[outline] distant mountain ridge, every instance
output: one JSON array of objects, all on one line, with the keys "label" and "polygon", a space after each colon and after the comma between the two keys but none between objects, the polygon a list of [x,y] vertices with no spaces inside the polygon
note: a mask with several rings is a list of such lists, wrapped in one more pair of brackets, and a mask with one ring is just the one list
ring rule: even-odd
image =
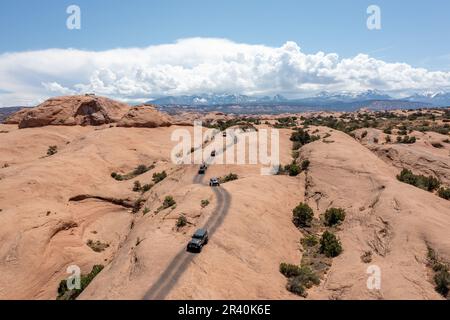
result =
[{"label": "distant mountain ridge", "polygon": [[241,104],[268,103],[272,103],[288,101],[287,99],[280,95],[277,95],[273,97],[266,96],[262,97],[253,97],[245,95],[235,94],[203,94],[199,95],[192,95],[170,96],[164,97],[147,102],[158,105],[218,105]]},{"label": "distant mountain ridge", "polygon": [[416,94],[408,98],[409,101],[422,102],[433,104],[433,105],[448,106],[450,105],[450,92],[427,92],[420,94]]},{"label": "distant mountain ridge", "polygon": [[7,118],[11,115],[19,111],[25,107],[3,107],[5,108],[0,108],[0,123],[4,123],[2,122],[6,120],[6,118]]},{"label": "distant mountain ridge", "polygon": [[369,90],[357,93],[351,92],[341,92],[335,93],[325,92],[321,92],[315,96],[297,99],[289,99],[282,96],[282,95],[258,97],[236,94],[207,94],[175,96],[162,97],[148,102],[154,104],[162,106],[168,106],[172,105],[181,106],[227,106],[231,105],[246,106],[287,106],[310,107],[317,107],[334,110],[336,109],[351,110],[365,107],[380,110],[386,109],[405,108],[438,107],[450,106],[450,93],[443,92],[415,94],[409,97],[402,99],[396,99],[387,94],[377,90]]},{"label": "distant mountain ridge", "polygon": [[[370,110],[414,109],[434,107],[450,107],[450,92],[438,91],[417,93],[402,99],[398,99],[377,90],[368,90],[363,92],[352,92],[348,91],[338,92],[320,92],[314,96],[296,99],[289,99],[281,95],[257,97],[239,94],[208,94],[173,96],[168,96],[149,101],[146,103],[157,105],[159,109],[169,113],[180,111],[208,112],[215,111],[227,113],[246,114],[268,114],[291,113],[310,111],[355,111],[364,107]],[[11,107],[9,108],[0,108],[0,124],[8,117],[24,107]]]}]

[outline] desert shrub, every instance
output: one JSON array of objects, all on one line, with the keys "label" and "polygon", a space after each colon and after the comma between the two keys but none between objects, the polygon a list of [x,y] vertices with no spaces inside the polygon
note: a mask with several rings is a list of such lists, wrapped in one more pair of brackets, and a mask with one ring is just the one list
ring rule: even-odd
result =
[{"label": "desert shrub", "polygon": [[277,175],[282,175],[286,174],[285,167],[286,166],[280,165],[279,164]]},{"label": "desert shrub", "polygon": [[308,205],[304,203],[300,203],[297,207],[293,209],[293,224],[300,228],[309,227],[310,227],[314,216],[313,210]]},{"label": "desert shrub", "polygon": [[238,179],[238,175],[233,173],[231,173],[227,175],[221,178],[220,177],[220,182],[223,183],[225,183],[236,180]]},{"label": "desert shrub", "polygon": [[156,184],[159,183],[164,180],[167,176],[167,173],[164,171],[159,173],[155,173],[154,172],[153,177],[152,181]]},{"label": "desert shrub", "polygon": [[373,142],[378,144],[379,140],[378,138],[374,138],[373,141]]},{"label": "desert shrub", "polygon": [[387,135],[385,139],[386,143],[388,143],[392,142],[391,136],[389,135]]},{"label": "desert shrub", "polygon": [[432,248],[428,247],[428,252],[427,256],[428,262],[427,260],[428,265],[434,272],[438,272],[444,270],[448,271],[448,266],[443,263],[440,260],[438,255]]},{"label": "desert shrub", "polygon": [[320,285],[320,278],[316,275],[312,269],[306,266],[301,266],[298,271],[298,275],[292,277],[288,280],[287,289],[289,291],[300,296],[304,297],[308,296],[306,290],[310,288],[314,285]]},{"label": "desert shrub", "polygon": [[90,247],[93,251],[98,253],[103,251],[108,248],[109,248],[109,244],[105,243],[103,243],[99,241],[88,240],[86,244]]},{"label": "desert shrub", "polygon": [[292,156],[294,160],[294,161],[299,158],[300,154],[301,153],[297,150],[296,150],[292,152]]},{"label": "desert shrub", "polygon": [[417,177],[411,171],[407,169],[403,169],[400,174],[400,175],[397,176],[397,179],[402,182],[413,185],[416,185],[417,181]]},{"label": "desert shrub", "polygon": [[440,260],[437,253],[430,247],[428,247],[428,266],[431,267],[435,274],[434,275],[433,279],[435,283],[435,290],[444,297],[448,297],[450,286],[450,275],[448,271],[448,266],[442,262]]},{"label": "desert shrub", "polygon": [[91,272],[86,275],[81,275],[81,281],[80,289],[69,290],[67,286],[67,280],[62,280],[59,285],[58,290],[58,300],[75,300],[86,288],[99,273],[103,270],[104,266],[102,265],[94,265]]},{"label": "desert shrub", "polygon": [[181,228],[187,225],[187,221],[188,222],[185,216],[182,215],[181,214],[177,220],[176,225],[177,228]]},{"label": "desert shrub", "polygon": [[301,268],[299,266],[285,263],[281,263],[279,268],[280,272],[281,273],[286,277],[290,278],[291,277],[298,276],[300,273]]},{"label": "desert shrub", "polygon": [[442,270],[438,272],[437,272],[434,277],[435,285],[435,290],[439,293],[444,297],[448,297],[449,292],[450,288],[450,275],[448,271],[446,270]]},{"label": "desert shrub", "polygon": [[144,207],[143,214],[144,215],[145,215],[149,213],[150,211],[150,209],[146,207],[145,209]]},{"label": "desert shrub", "polygon": [[368,263],[372,262],[372,252],[370,251],[365,251],[361,256],[361,261],[364,263]]},{"label": "desert shrub", "polygon": [[307,235],[306,237],[301,240],[301,244],[305,247],[312,247],[316,246],[319,242],[319,240],[316,235],[310,234],[312,235]]},{"label": "desert shrub", "polygon": [[444,198],[442,199],[450,200],[450,188],[440,188],[438,192],[439,197]]},{"label": "desert shrub", "polygon": [[303,160],[301,166],[302,171],[306,171],[309,168],[310,162],[309,160]]},{"label": "desert shrub", "polygon": [[138,199],[134,202],[134,203],[132,211],[134,213],[138,213],[141,209],[143,205],[145,202],[145,200],[141,198],[140,198]]},{"label": "desert shrub", "polygon": [[279,118],[278,117],[277,122],[274,127],[279,128],[285,128],[292,127],[296,126],[296,123],[297,117],[282,117],[284,118]]},{"label": "desert shrub", "polygon": [[369,132],[366,131],[362,132],[361,137],[362,138],[363,138],[367,137],[368,133]]},{"label": "desert shrub", "polygon": [[401,136],[397,136],[397,141],[398,143],[407,144],[414,144],[416,141],[416,137],[412,137],[405,135],[404,137],[403,135],[403,139]]},{"label": "desert shrub", "polygon": [[133,190],[135,192],[140,192],[142,188],[140,181],[135,181],[133,187],[132,191]]},{"label": "desert shrub", "polygon": [[58,152],[57,148],[59,147],[56,146],[49,146],[47,152],[47,156],[51,156],[57,153]]},{"label": "desert shrub", "polygon": [[115,172],[111,173],[111,177],[118,181],[130,180],[141,174],[145,173],[154,168],[154,165],[152,165],[148,167],[144,165],[140,165],[133,170],[133,171],[127,174],[123,175],[119,174]]},{"label": "desert shrub", "polygon": [[428,191],[432,192],[437,189],[438,189],[440,185],[440,181],[437,178],[430,176],[429,177],[419,176],[419,187],[420,187]]},{"label": "desert shrub", "polygon": [[298,141],[294,141],[292,148],[292,150],[296,151],[297,150],[301,148],[302,147],[302,143]]},{"label": "desert shrub", "polygon": [[406,169],[403,169],[401,173],[397,176],[397,179],[402,182],[415,186],[424,190],[432,192],[433,191],[440,187],[440,181],[436,178],[431,176],[427,177],[422,175],[417,175],[413,174],[410,170]]},{"label": "desert shrub", "polygon": [[171,208],[175,208],[176,204],[176,203],[172,196],[166,196],[164,200],[162,205],[155,211],[155,213],[159,213],[161,211],[173,207]]},{"label": "desert shrub", "polygon": [[146,193],[146,192],[150,191],[153,186],[150,184],[145,184],[141,189],[142,193]]},{"label": "desert shrub", "polygon": [[164,208],[168,208],[174,206],[176,203],[172,196],[166,196],[163,203]]},{"label": "desert shrub", "polygon": [[298,176],[300,174],[301,170],[299,166],[295,163],[291,163],[293,164],[287,165],[285,166],[284,171],[288,172],[289,174],[289,176]]},{"label": "desert shrub", "polygon": [[446,139],[441,142],[445,143],[450,144],[450,139]]},{"label": "desert shrub", "polygon": [[112,174],[111,172],[111,177],[118,181],[123,181],[124,179],[124,177],[122,175],[115,172],[113,172]]},{"label": "desert shrub", "polygon": [[330,227],[338,224],[344,221],[345,219],[346,213],[344,209],[340,208],[330,208],[326,210],[324,217],[325,221],[325,225],[330,226]]},{"label": "desert shrub", "polygon": [[384,133],[388,135],[391,135],[392,133],[392,128],[387,128],[383,130]]},{"label": "desert shrub", "polygon": [[207,207],[210,203],[210,201],[208,200],[201,200],[201,207],[203,208]]},{"label": "desert shrub", "polygon": [[322,138],[318,135],[312,135],[310,141],[311,144],[312,142],[320,140]]},{"label": "desert shrub", "polygon": [[435,148],[436,148],[440,149],[445,147],[441,144],[442,143],[437,142],[432,143],[430,144]]},{"label": "desert shrub", "polygon": [[297,129],[296,131],[291,134],[291,136],[290,140],[294,142],[294,145],[297,141],[299,147],[297,148],[300,148],[302,146],[320,139],[320,136],[312,136],[306,131],[302,129]]},{"label": "desert shrub", "polygon": [[340,242],[338,238],[332,233],[328,231],[325,231],[322,236],[320,242],[320,252],[326,256],[330,258],[336,257],[340,255],[342,251],[342,247]]},{"label": "desert shrub", "polygon": [[150,169],[151,171],[151,168],[146,166],[147,165],[140,165],[134,169],[133,173],[135,176],[143,174],[149,171]]}]

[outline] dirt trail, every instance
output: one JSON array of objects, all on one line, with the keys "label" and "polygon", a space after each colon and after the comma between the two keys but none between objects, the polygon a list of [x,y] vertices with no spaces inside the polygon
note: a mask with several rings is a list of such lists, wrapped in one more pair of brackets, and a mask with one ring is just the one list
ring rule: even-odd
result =
[{"label": "dirt trail", "polygon": [[[183,247],[170,263],[166,269],[159,278],[147,292],[144,297],[145,300],[163,300],[168,295],[189,265],[194,261],[196,254],[190,253]],[[211,238],[223,222],[229,210],[231,199],[231,195],[224,189],[220,187],[213,189],[216,197],[216,207],[213,215],[208,218],[203,228],[208,230],[209,235]],[[204,181],[204,175],[197,174],[193,179],[193,183],[207,185]],[[209,157],[205,162],[209,165],[214,161],[213,157]],[[234,143],[230,143],[224,149],[228,148],[234,145]],[[222,150],[218,150],[217,154],[225,151]]]},{"label": "dirt trail", "polygon": [[[164,272],[151,288],[147,292],[144,297],[145,300],[163,300],[170,292],[189,265],[195,259],[196,254],[187,252],[184,247],[172,260]],[[219,228],[229,210],[231,196],[225,189],[218,187],[220,188],[214,188],[217,204],[215,209],[215,213],[208,219],[204,226],[208,231],[211,237],[213,236],[215,231]],[[204,176],[202,175],[195,175],[193,182],[196,184],[202,184]]]}]

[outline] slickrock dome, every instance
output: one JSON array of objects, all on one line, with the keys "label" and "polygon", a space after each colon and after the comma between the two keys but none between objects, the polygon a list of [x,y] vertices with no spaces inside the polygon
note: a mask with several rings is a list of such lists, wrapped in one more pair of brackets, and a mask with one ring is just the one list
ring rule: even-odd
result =
[{"label": "slickrock dome", "polygon": [[[68,126],[75,125],[81,125],[83,126],[92,125],[96,126],[119,121],[129,109],[129,105],[106,98],[89,95],[83,96],[68,96],[53,98],[46,101],[38,106],[23,113],[23,116],[19,123],[19,128],[41,127],[51,125],[64,125]],[[16,117],[17,114],[12,117]]]},{"label": "slickrock dome", "polygon": [[131,108],[118,123],[118,127],[141,127],[150,128],[163,127],[167,127],[171,126],[171,120],[169,116],[157,110],[154,106],[150,105],[144,105]]}]

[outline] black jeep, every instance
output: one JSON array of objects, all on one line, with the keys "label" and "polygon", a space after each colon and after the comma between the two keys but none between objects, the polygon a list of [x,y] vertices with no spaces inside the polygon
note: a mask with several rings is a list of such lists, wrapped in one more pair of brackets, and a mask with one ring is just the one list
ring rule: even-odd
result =
[{"label": "black jeep", "polygon": [[207,166],[204,164],[202,164],[199,169],[198,174],[205,174],[206,170],[207,170]]},{"label": "black jeep", "polygon": [[198,229],[192,237],[191,241],[188,243],[187,247],[187,251],[190,252],[201,252],[204,245],[208,244],[208,231],[205,229]]},{"label": "black jeep", "polygon": [[209,184],[212,187],[220,186],[220,180],[217,178],[211,178]]}]

